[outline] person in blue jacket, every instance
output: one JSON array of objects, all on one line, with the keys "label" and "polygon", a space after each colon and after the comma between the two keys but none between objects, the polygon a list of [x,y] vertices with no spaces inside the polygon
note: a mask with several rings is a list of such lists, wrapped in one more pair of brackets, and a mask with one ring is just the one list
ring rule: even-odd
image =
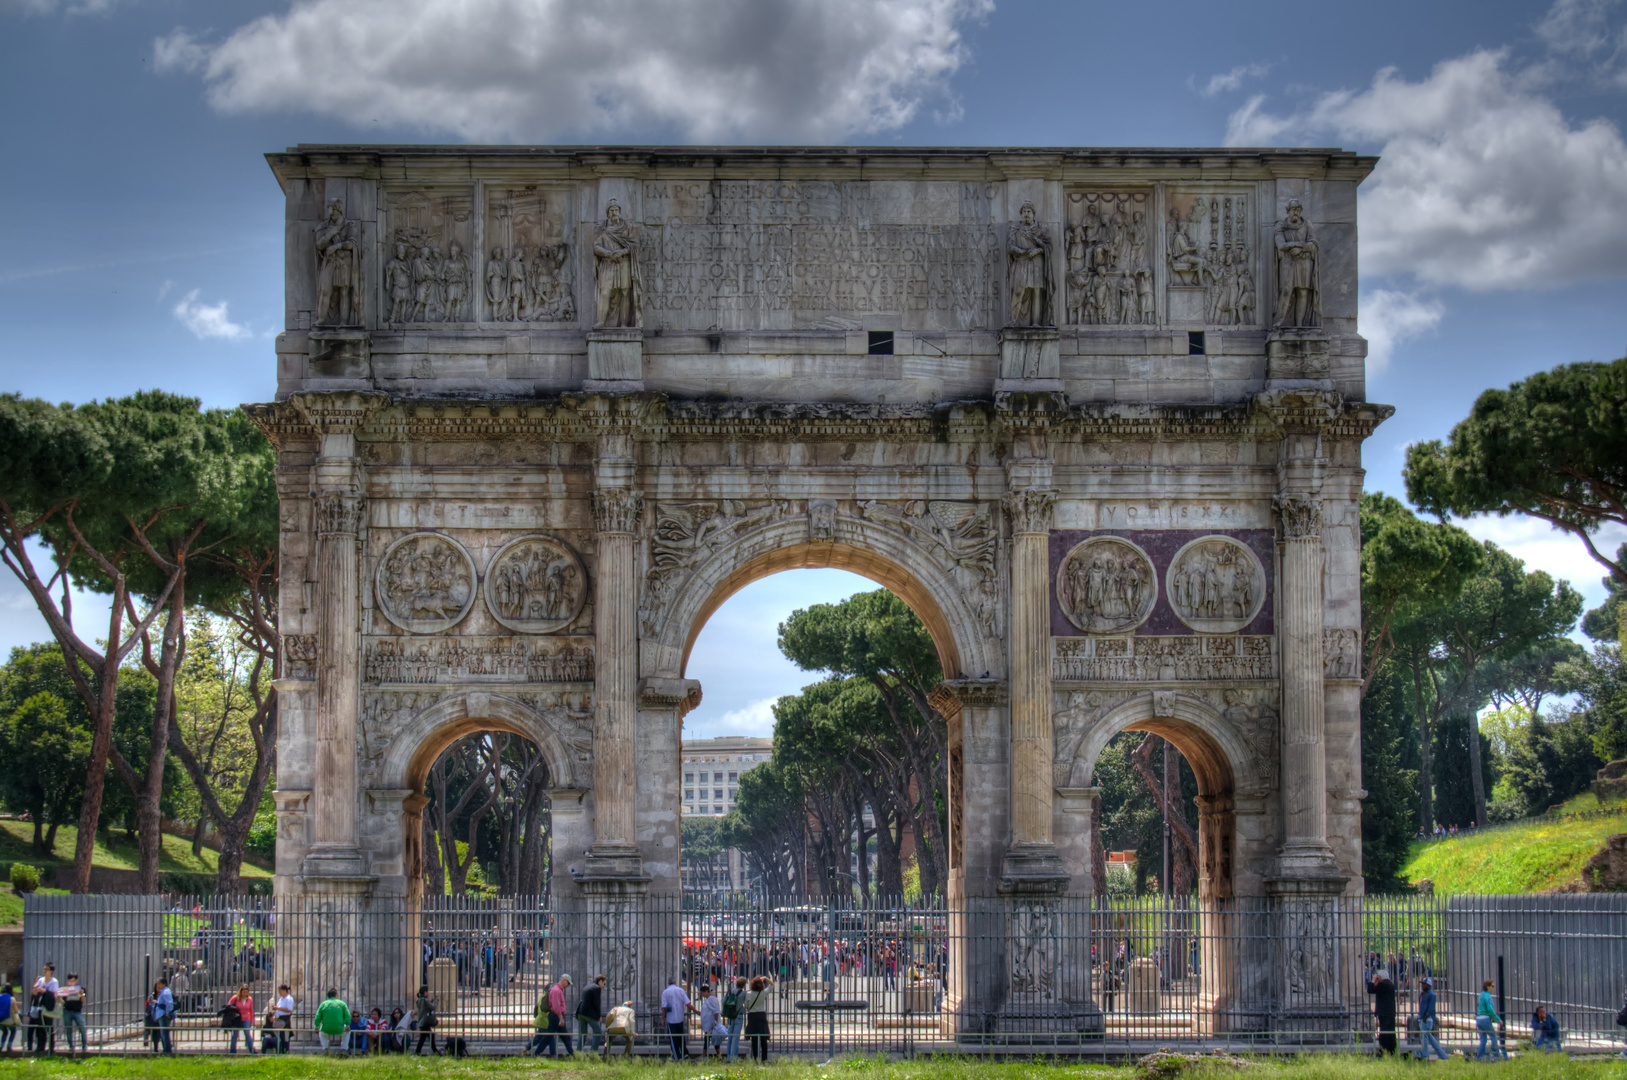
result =
[{"label": "person in blue jacket", "polygon": [[1446,1060],[1447,1056],[1434,1031],[1437,1025],[1436,997],[1433,978],[1424,978],[1421,983],[1422,989],[1418,1003],[1418,1015],[1420,1030],[1420,1047],[1415,1056],[1420,1060],[1428,1060],[1431,1050],[1439,1060]]}]

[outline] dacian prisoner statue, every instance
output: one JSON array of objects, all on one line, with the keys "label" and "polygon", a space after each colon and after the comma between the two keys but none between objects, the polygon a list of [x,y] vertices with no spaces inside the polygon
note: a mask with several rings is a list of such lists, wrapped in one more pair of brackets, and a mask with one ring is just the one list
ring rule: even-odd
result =
[{"label": "dacian prisoner statue", "polygon": [[[706,618],[750,581],[793,567],[845,567],[891,589],[921,617],[944,675],[930,699],[946,727],[948,902],[1005,926],[985,963],[952,954],[940,1017],[950,1033],[1103,1030],[1062,906],[1097,895],[1095,763],[1120,731],[1153,730],[1176,743],[1197,777],[1199,899],[1268,913],[1283,961],[1205,954],[1203,1020],[1213,1031],[1318,1030],[1348,1022],[1330,913],[1362,890],[1359,635],[1361,445],[1391,410],[1366,400],[1365,343],[1357,330],[1356,188],[1376,162],[1344,151],[1012,149],[302,146],[269,157],[286,202],[288,320],[276,343],[275,400],[250,409],[277,448],[281,519],[277,894],[409,906],[424,895],[424,783],[442,750],[477,731],[508,731],[538,747],[551,784],[552,902],[561,919],[573,965],[627,972],[645,1002],[660,996],[667,930],[637,923],[637,904],[675,902],[680,889],[681,733],[703,690],[686,665]],[[1241,986],[1267,987],[1270,1009],[1244,1008]],[[382,950],[355,971],[417,959]]]}]

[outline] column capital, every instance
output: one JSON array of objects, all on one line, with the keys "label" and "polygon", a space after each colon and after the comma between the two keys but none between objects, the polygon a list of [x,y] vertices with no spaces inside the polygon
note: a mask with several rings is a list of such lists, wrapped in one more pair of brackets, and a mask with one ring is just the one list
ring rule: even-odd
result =
[{"label": "column capital", "polygon": [[1058,492],[1053,489],[1028,488],[1009,492],[1002,499],[1002,505],[1010,521],[1013,535],[1032,534],[1048,534],[1051,528],[1053,511]]},{"label": "column capital", "polygon": [[341,491],[322,491],[314,495],[316,530],[318,536],[355,536],[359,533],[365,510],[365,500],[358,495]]},{"label": "column capital", "polygon": [[596,534],[600,535],[633,534],[637,532],[642,510],[642,494],[634,490],[613,488],[598,488],[592,492],[592,503]]},{"label": "column capital", "polygon": [[1275,496],[1274,505],[1281,519],[1284,539],[1315,538],[1320,536],[1323,502],[1307,493],[1289,492]]}]

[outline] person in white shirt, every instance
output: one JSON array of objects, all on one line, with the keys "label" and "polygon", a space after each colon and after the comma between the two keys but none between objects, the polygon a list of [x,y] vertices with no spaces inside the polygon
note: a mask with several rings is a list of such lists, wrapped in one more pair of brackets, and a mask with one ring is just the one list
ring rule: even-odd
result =
[{"label": "person in white shirt", "polygon": [[54,995],[59,992],[59,984],[54,975],[54,964],[47,963],[43,966],[41,976],[37,978],[34,987],[34,992],[48,992]]},{"label": "person in white shirt", "polygon": [[687,1045],[687,1015],[698,1012],[687,994],[678,983],[677,977],[672,977],[662,995],[663,1016],[668,1026],[670,1047],[673,1061],[690,1058]]},{"label": "person in white shirt", "polygon": [[602,1058],[607,1062],[612,1042],[617,1038],[622,1038],[625,1042],[625,1055],[630,1058],[633,1053],[635,1014],[633,1002],[629,1000],[610,1010],[605,1023],[606,1039]]},{"label": "person in white shirt", "polygon": [[710,984],[703,984],[700,989],[701,995],[701,1003],[699,1013],[702,1038],[703,1061],[710,1053],[710,1047],[715,1046],[719,1057],[723,1056],[724,1042],[728,1035],[728,1027],[723,1023],[721,1015],[721,1003],[719,997],[713,993]]},{"label": "person in white shirt", "polygon": [[289,1052],[289,1037],[295,1005],[288,985],[283,985],[279,987],[279,996],[273,1008],[274,1023],[277,1029],[278,1053],[285,1054]]}]

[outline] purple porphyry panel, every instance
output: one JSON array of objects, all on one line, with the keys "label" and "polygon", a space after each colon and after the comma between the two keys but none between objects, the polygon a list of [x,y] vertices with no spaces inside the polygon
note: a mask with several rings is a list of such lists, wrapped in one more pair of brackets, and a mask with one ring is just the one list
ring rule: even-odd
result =
[{"label": "purple porphyry panel", "polygon": [[1134,632],[1139,635],[1177,635],[1194,633],[1172,610],[1165,594],[1165,577],[1169,564],[1181,547],[1195,539],[1208,536],[1227,536],[1247,546],[1256,554],[1265,570],[1266,594],[1260,613],[1241,633],[1251,635],[1274,634],[1275,536],[1272,529],[1206,530],[1108,530],[1059,530],[1051,532],[1049,547],[1049,596],[1051,631],[1054,636],[1081,636],[1083,632],[1073,625],[1064,614],[1056,594],[1056,583],[1061,563],[1069,551],[1084,540],[1101,536],[1121,537],[1138,545],[1152,560],[1157,579],[1157,599],[1149,618]]}]

